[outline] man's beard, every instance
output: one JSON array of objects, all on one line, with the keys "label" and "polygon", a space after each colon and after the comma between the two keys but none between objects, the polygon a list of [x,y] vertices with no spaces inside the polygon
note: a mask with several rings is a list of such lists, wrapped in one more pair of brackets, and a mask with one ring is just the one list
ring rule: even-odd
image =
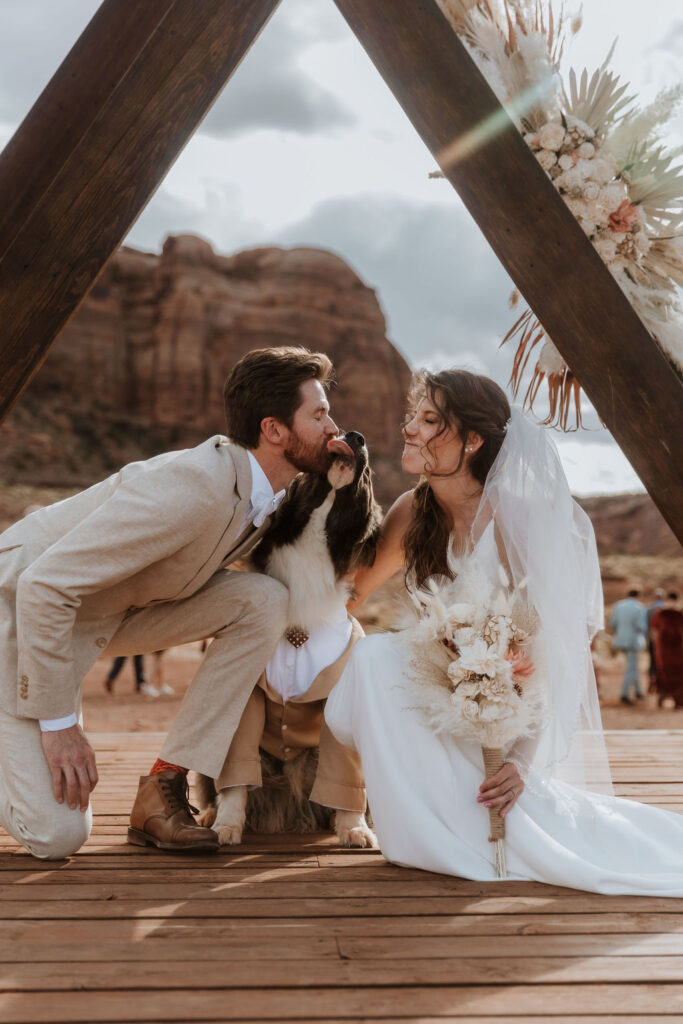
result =
[{"label": "man's beard", "polygon": [[324,438],[316,445],[302,441],[296,433],[291,431],[289,444],[284,453],[289,462],[299,471],[320,474],[327,472],[332,462],[332,456],[327,450],[327,444],[328,438]]}]

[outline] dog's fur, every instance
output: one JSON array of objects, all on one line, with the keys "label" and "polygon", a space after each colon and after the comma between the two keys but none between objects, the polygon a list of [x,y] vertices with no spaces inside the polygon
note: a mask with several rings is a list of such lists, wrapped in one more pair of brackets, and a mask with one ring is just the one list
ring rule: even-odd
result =
[{"label": "dog's fur", "polygon": [[[253,569],[279,578],[288,588],[290,594],[288,624],[311,631],[347,602],[351,585],[344,577],[354,569],[373,564],[381,521],[381,511],[374,498],[367,449],[361,435],[351,431],[343,439],[354,454],[335,454],[327,474],[299,474],[290,486],[286,497],[251,557]],[[238,786],[217,794],[212,780],[199,775],[195,788],[200,806],[206,808],[199,819],[203,825],[215,826],[222,844],[240,843],[243,826],[256,833],[293,832],[308,833],[331,827],[332,822],[342,845],[374,846],[374,839],[362,814],[348,811],[334,811],[308,800],[316,773],[318,750],[305,750],[290,762],[282,762],[261,749],[263,787],[247,794],[246,787]]]}]

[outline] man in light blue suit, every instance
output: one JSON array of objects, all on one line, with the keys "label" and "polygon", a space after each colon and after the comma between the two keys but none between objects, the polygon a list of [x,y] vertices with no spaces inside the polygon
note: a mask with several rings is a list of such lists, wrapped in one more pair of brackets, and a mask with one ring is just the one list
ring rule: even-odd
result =
[{"label": "man in light blue suit", "polygon": [[644,649],[648,626],[646,610],[637,599],[639,592],[636,588],[628,592],[627,598],[616,603],[611,616],[610,625],[614,635],[613,644],[616,649],[624,651],[626,658],[626,666],[622,686],[621,699],[622,703],[630,705],[634,703],[630,696],[631,688],[635,690],[635,698],[641,700],[645,698],[641,690],[638,671],[638,651]]}]

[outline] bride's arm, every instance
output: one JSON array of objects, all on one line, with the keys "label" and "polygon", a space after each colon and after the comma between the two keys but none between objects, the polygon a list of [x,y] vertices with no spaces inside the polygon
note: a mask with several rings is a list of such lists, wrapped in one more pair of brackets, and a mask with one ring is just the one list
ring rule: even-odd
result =
[{"label": "bride's arm", "polygon": [[410,522],[412,506],[413,492],[409,490],[399,497],[394,503],[384,519],[375,559],[372,566],[359,569],[355,575],[353,594],[347,606],[350,611],[357,608],[371,593],[404,566],[403,538]]}]

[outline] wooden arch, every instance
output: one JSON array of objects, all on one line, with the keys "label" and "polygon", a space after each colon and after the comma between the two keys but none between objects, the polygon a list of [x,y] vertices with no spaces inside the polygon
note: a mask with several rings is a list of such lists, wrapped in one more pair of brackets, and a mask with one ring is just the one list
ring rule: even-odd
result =
[{"label": "wooden arch", "polygon": [[[275,0],[105,0],[0,156],[0,420],[5,417],[44,360],[52,345],[279,2]],[[456,165],[442,167],[507,271],[570,366],[678,538],[683,541],[683,381],[646,330],[444,18],[434,0],[334,0],[436,160],[495,113],[504,127],[481,147],[466,149]]]}]

